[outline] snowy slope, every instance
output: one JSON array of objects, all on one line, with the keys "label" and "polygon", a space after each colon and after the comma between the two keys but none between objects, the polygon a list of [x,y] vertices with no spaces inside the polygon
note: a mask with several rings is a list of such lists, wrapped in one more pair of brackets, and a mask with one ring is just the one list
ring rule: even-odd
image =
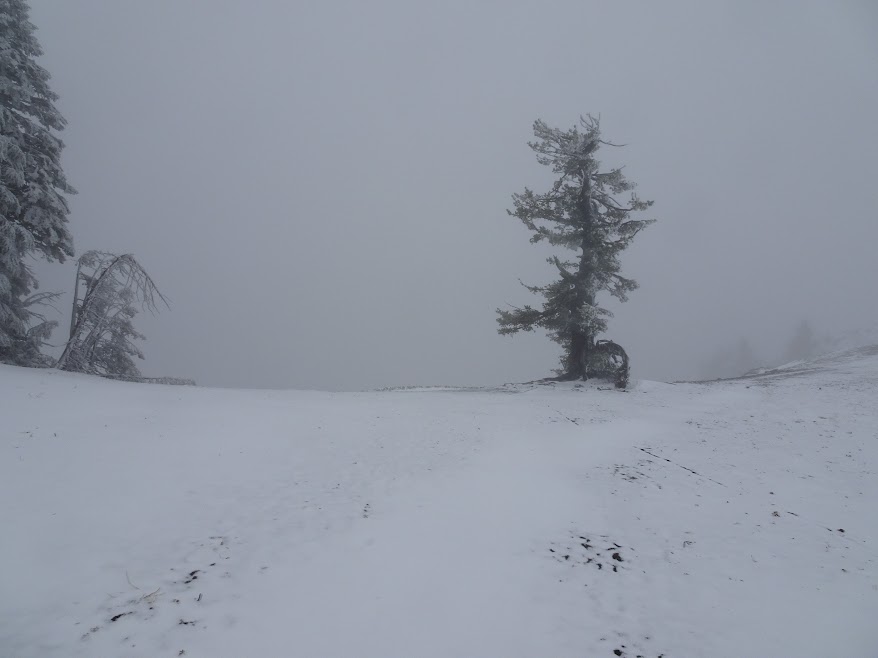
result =
[{"label": "snowy slope", "polygon": [[311,657],[585,656],[672,657],[878,656],[878,349],[862,349],[736,381],[675,385],[644,382],[628,393],[567,385],[521,385],[489,390],[416,390],[353,394],[216,390],[119,383],[54,372],[0,367],[0,657],[306,656]]}]

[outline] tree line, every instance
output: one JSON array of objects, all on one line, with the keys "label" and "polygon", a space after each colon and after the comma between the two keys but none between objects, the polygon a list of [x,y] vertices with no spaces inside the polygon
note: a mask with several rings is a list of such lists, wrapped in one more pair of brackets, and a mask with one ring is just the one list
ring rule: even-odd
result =
[{"label": "tree line", "polygon": [[[65,144],[58,136],[67,124],[54,103],[59,99],[49,86],[50,74],[36,62],[42,51],[30,19],[26,0],[0,0],[0,363],[36,367],[54,366],[61,369],[124,379],[143,379],[135,361],[144,357],[136,342],[143,338],[131,322],[140,309],[156,311],[159,304],[168,304],[148,274],[131,254],[116,255],[92,250],[82,255],[77,262],[70,330],[63,353],[56,361],[42,351],[58,322],[47,320],[41,309],[56,302],[61,293],[40,291],[29,261],[36,257],[62,263],[75,253],[68,225],[69,206],[65,196],[77,193],[66,178],[59,159]],[[161,379],[170,383],[190,383],[186,380]]]},{"label": "tree line", "polygon": [[[40,308],[57,300],[60,293],[40,292],[30,262],[34,257],[61,263],[75,254],[68,223],[69,207],[66,197],[77,192],[66,179],[59,160],[65,143],[57,136],[67,124],[55,105],[58,97],[49,86],[50,74],[36,62],[41,53],[26,0],[0,0],[0,362],[24,366],[47,366],[111,377],[136,378],[140,376],[135,360],[144,358],[136,342],[144,337],[132,325],[138,310],[155,311],[167,301],[133,255],[88,251],[78,259],[69,336],[60,359],[52,360],[42,351],[57,323],[46,318]],[[512,197],[513,209],[508,211],[532,233],[531,243],[545,242],[573,254],[548,258],[558,275],[551,284],[524,286],[542,299],[541,305],[497,309],[500,335],[540,329],[562,346],[562,361],[556,380],[604,378],[623,388],[629,383],[629,360],[625,349],[604,337],[611,314],[598,299],[603,293],[624,302],[638,284],[621,273],[620,255],[643,229],[656,220],[639,218],[653,203],[639,198],[620,167],[603,169],[597,155],[600,148],[618,146],[602,138],[599,119],[588,115],[569,130],[556,129],[537,119],[533,126],[535,141],[528,143],[540,164],[550,167],[556,179],[549,190],[537,193],[527,188]]]}]

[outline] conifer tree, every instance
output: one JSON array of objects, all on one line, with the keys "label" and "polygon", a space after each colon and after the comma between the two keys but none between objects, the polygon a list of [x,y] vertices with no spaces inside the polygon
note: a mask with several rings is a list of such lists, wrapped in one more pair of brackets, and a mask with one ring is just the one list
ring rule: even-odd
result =
[{"label": "conifer tree", "polygon": [[598,364],[606,359],[606,352],[597,337],[606,330],[610,312],[597,303],[598,293],[605,292],[624,302],[638,283],[621,275],[619,256],[641,230],[656,220],[633,219],[631,214],[648,209],[654,202],[641,200],[633,191],[635,184],[627,180],[620,167],[603,171],[595,155],[602,145],[617,146],[601,139],[599,119],[590,116],[580,119],[580,125],[564,132],[537,119],[533,128],[536,141],[528,143],[540,164],[550,167],[558,177],[550,191],[538,195],[526,187],[523,193],[513,195],[514,210],[506,211],[521,221],[532,233],[531,243],[545,242],[577,252],[576,259],[548,258],[561,276],[546,286],[524,286],[544,298],[541,309],[528,306],[511,310],[498,309],[499,334],[510,334],[542,328],[563,347],[561,379],[588,379],[593,371],[602,371]]},{"label": "conifer tree", "polygon": [[45,299],[45,294],[31,294],[38,285],[27,260],[35,256],[61,262],[73,254],[72,240],[67,228],[68,205],[64,195],[76,193],[65,177],[59,162],[64,143],[54,134],[65,127],[66,122],[53,103],[58,99],[49,87],[50,74],[35,61],[43,53],[34,33],[36,28],[29,20],[29,9],[26,0],[0,0],[0,362],[22,365],[41,365],[40,347],[51,331],[53,323],[47,322],[34,309],[34,305]]}]

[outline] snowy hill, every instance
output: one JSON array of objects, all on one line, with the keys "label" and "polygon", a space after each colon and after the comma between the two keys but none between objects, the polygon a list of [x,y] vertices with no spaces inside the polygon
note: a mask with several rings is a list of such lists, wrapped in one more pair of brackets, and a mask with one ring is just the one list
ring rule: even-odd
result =
[{"label": "snowy hill", "polygon": [[878,646],[878,348],[864,348],[732,381],[673,385],[643,382],[627,393],[572,385],[521,385],[488,390],[412,390],[353,394],[219,390],[127,384],[55,372],[0,367],[0,657],[449,657],[680,657],[877,656]]}]

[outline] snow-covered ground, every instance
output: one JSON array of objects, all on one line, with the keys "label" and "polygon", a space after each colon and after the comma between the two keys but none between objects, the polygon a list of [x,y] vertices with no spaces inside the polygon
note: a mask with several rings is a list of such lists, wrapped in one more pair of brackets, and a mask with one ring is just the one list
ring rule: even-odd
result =
[{"label": "snow-covered ground", "polygon": [[520,385],[488,390],[413,390],[353,394],[218,390],[119,383],[56,372],[0,367],[0,656],[7,657],[476,657],[781,657],[878,656],[878,350],[873,347],[791,366],[754,377],[707,384],[640,383],[629,393],[568,385]]}]

